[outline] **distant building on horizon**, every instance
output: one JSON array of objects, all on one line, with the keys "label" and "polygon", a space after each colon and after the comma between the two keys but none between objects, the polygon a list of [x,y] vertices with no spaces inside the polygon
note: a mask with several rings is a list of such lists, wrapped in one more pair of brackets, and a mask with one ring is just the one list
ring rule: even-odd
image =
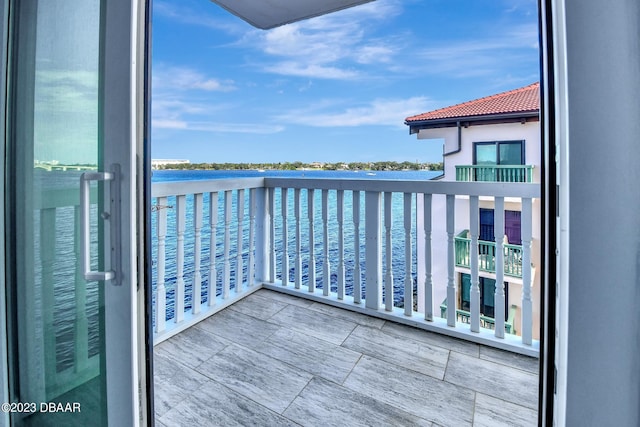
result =
[{"label": "distant building on horizon", "polygon": [[186,159],[152,159],[151,162],[151,167],[154,169],[158,167],[159,166],[163,166],[171,164],[190,164],[190,160]]}]

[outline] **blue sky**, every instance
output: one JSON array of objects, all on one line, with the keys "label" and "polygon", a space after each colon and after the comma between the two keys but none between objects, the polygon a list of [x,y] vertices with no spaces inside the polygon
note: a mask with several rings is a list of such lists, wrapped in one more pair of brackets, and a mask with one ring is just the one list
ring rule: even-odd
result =
[{"label": "blue sky", "polygon": [[419,141],[409,134],[404,119],[408,116],[527,85],[539,80],[537,10],[536,0],[380,0],[343,11],[266,31],[256,29],[208,0],[154,0],[153,21],[152,158],[186,159],[197,162],[380,161],[384,160],[432,162],[441,161],[442,143],[437,141]]}]

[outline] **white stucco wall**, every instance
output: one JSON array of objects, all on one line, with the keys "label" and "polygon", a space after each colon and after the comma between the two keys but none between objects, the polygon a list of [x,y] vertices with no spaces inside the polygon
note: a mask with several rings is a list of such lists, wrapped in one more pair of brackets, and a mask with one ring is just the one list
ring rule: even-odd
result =
[{"label": "white stucco wall", "polygon": [[[461,127],[461,152],[444,157],[445,170],[443,179],[455,182],[455,165],[473,165],[473,142],[520,140],[525,140],[525,164],[534,166],[534,182],[540,182],[541,151],[540,146],[540,131],[539,122],[527,122],[523,124],[515,123],[471,126],[467,128]],[[418,139],[444,139],[444,153],[450,152],[457,149],[458,130],[455,126],[450,128],[432,129],[421,130],[418,134]]]},{"label": "white stucco wall", "polygon": [[[534,165],[534,182],[540,183],[541,148],[539,122],[528,122],[524,124],[519,123],[475,126],[462,129],[462,137],[461,152],[445,157],[445,175],[443,180],[455,182],[455,165],[471,165],[473,161],[473,142],[489,141],[525,140],[525,164]],[[433,311],[435,316],[440,316],[440,305],[446,296],[446,290],[448,278],[447,259],[446,208],[446,197],[442,195],[434,195],[432,205],[432,277],[434,289]],[[540,268],[541,252],[540,240],[541,236],[541,200],[534,200],[533,207],[532,242],[531,259],[535,269],[532,286],[533,310],[533,337],[539,339],[540,317],[540,284],[541,272]],[[418,139],[444,139],[444,152],[454,151],[457,147],[458,129],[455,127],[449,128],[421,130]],[[469,198],[458,196],[455,205],[455,234],[469,228]],[[515,328],[521,332],[520,311],[522,296],[522,280],[505,278],[509,282],[509,305],[514,304],[518,306]],[[423,285],[425,274],[424,263],[418,262],[418,307],[421,312],[424,308]],[[424,259],[424,236],[422,232],[422,214],[419,208],[417,221],[418,227],[418,260]],[[505,201],[505,210],[521,210],[521,205],[518,199]],[[481,208],[493,208],[493,201],[484,197],[480,202]],[[495,275],[480,273],[486,277],[495,277]],[[419,196],[418,207],[422,206],[422,200]],[[456,273],[456,284],[458,279],[459,268]]]}]

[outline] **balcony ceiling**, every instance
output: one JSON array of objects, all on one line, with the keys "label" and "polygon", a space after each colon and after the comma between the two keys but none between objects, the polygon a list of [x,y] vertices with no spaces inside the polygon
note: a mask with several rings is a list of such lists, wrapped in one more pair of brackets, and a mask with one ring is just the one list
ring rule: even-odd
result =
[{"label": "balcony ceiling", "polygon": [[322,15],[368,2],[372,0],[325,0],[321,1],[315,0],[211,0],[214,2],[254,26],[263,29],[268,29],[301,20]]}]

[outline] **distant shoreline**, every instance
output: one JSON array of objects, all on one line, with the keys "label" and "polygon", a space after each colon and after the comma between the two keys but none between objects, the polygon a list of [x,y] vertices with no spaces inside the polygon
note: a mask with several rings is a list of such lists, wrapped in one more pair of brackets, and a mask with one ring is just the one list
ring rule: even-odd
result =
[{"label": "distant shoreline", "polygon": [[443,162],[435,163],[399,162],[391,161],[381,161],[379,162],[353,162],[347,163],[343,162],[331,163],[314,162],[314,163],[291,162],[277,163],[183,163],[154,165],[153,170],[255,170],[259,171],[268,170],[300,170],[319,171],[323,170],[330,171],[434,171],[443,171]]}]

